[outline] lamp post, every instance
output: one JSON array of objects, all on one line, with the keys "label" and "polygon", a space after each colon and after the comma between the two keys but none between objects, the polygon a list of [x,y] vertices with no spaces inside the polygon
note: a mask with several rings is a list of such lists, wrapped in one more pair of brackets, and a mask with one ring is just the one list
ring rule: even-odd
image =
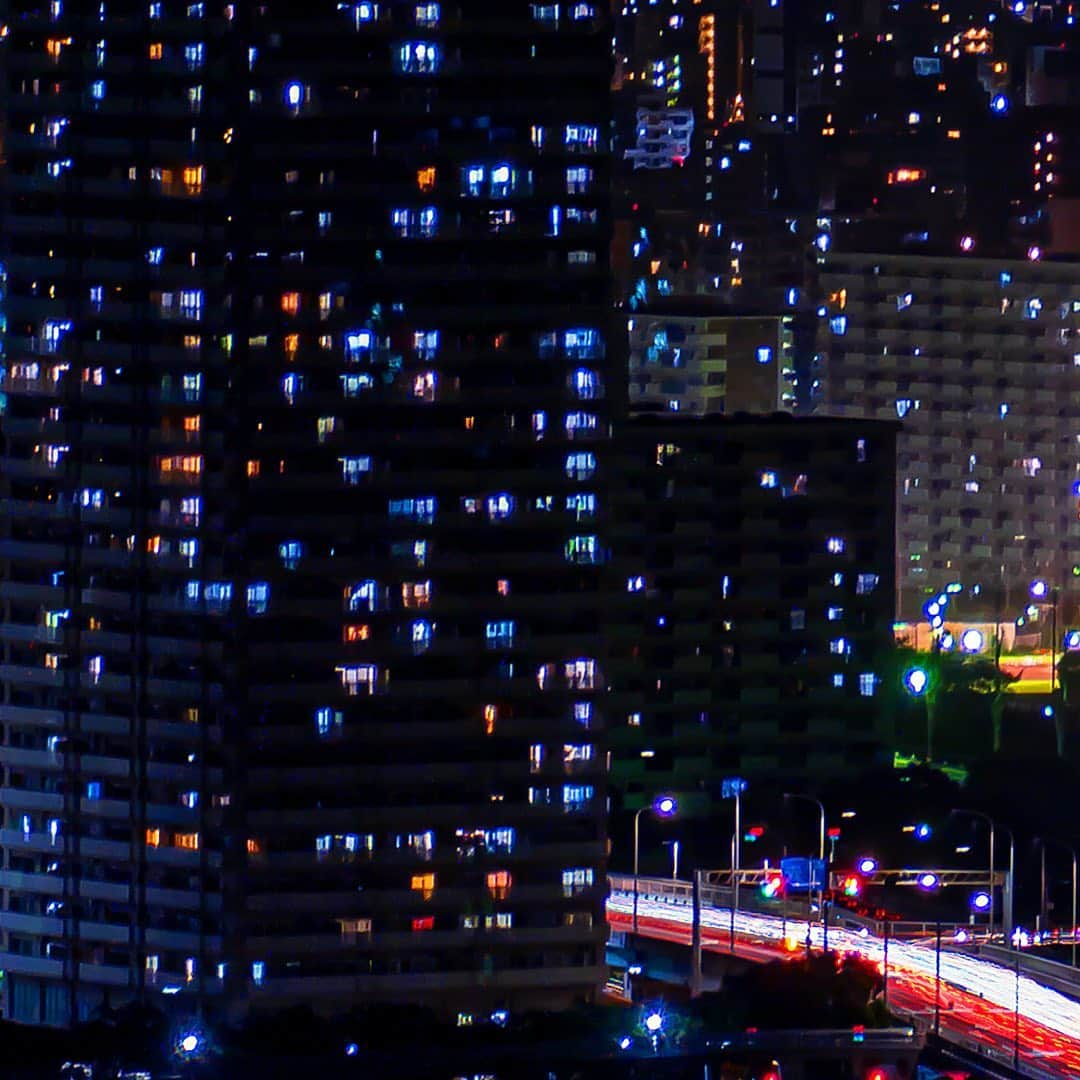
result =
[{"label": "lamp post", "polygon": [[823,867],[822,879],[819,883],[819,918],[824,920],[825,916],[824,897],[827,868],[825,864],[826,813],[823,803],[816,797],[800,793],[788,793],[783,796],[785,800],[798,799],[811,802],[819,808],[819,861]]},{"label": "lamp post", "polygon": [[1056,691],[1057,617],[1058,589],[1050,584],[1043,578],[1032,580],[1029,587],[1029,593],[1034,600],[1049,603],[1051,610],[1051,682],[1050,693],[1052,698]]},{"label": "lamp post", "polygon": [[969,809],[952,809],[951,814],[955,816],[964,815],[978,818],[986,822],[989,828],[989,885],[990,905],[988,911],[989,920],[988,924],[989,936],[993,938],[994,924],[994,898],[995,858],[995,823],[989,815],[980,811]]},{"label": "lamp post", "polygon": [[1055,845],[1070,853],[1072,866],[1071,883],[1071,908],[1070,927],[1071,949],[1071,963],[1074,968],[1077,962],[1077,924],[1078,874],[1078,854],[1077,849],[1061,841],[1040,839],[1039,842],[1042,849],[1043,859],[1042,863],[1043,877],[1043,894],[1045,898],[1045,847],[1047,843]]},{"label": "lamp post", "polygon": [[640,808],[636,812],[634,818],[634,836],[633,869],[634,885],[632,927],[632,932],[636,935],[638,928],[639,863],[640,831],[640,818],[643,813],[650,809],[658,818],[672,818],[677,812],[677,802],[672,796],[663,795],[655,798],[651,804]]}]

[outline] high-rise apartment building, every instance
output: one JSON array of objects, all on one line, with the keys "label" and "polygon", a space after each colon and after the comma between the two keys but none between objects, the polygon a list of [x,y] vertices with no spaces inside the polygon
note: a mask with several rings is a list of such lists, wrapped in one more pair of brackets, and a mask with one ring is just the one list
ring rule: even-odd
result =
[{"label": "high-rise apartment building", "polygon": [[607,326],[609,32],[602,5],[489,0],[225,3],[196,0],[10,0],[4,58],[7,176],[0,544],[2,623],[0,946],[6,1016],[57,1024],[139,997],[233,1013],[303,1001],[334,1011],[362,999],[421,1001],[464,1011],[554,1003],[590,993],[602,978],[605,798],[600,634],[609,403],[622,395]]},{"label": "high-rise apartment building", "polygon": [[612,784],[629,810],[645,805],[660,791],[676,793],[687,809],[708,810],[722,798],[722,779],[733,775],[792,780],[859,773],[875,761],[891,759],[893,729],[888,690],[894,614],[894,489],[897,423],[774,415],[689,419],[661,415],[631,420],[616,442],[622,482],[615,497],[615,567],[622,584],[621,600],[612,605],[610,644]]},{"label": "high-rise apartment building", "polygon": [[964,587],[966,612],[1012,618],[1027,601],[1028,583],[1038,575],[1061,585],[1071,578],[1080,528],[1076,503],[1080,475],[1075,418],[1080,382],[1080,277],[1076,263],[975,257],[844,253],[826,258],[821,277],[828,302],[820,326],[815,409],[832,415],[900,419],[898,478],[898,574],[902,617],[919,618],[926,593],[959,581]]}]

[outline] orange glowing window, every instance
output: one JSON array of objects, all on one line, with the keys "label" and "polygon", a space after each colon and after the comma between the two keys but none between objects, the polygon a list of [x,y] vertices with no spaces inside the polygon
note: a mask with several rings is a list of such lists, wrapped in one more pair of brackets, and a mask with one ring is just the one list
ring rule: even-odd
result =
[{"label": "orange glowing window", "polygon": [[187,349],[197,349],[201,347],[202,341],[201,335],[195,334],[185,334],[183,340],[183,346]]},{"label": "orange glowing window", "polygon": [[145,834],[145,844],[149,847],[160,847],[162,840],[162,831],[158,828],[147,828]]},{"label": "orange glowing window", "polygon": [[193,832],[189,833],[178,833],[173,836],[173,847],[186,850],[198,850],[200,845],[200,837],[198,832]]},{"label": "orange glowing window", "polygon": [[300,307],[300,293],[294,291],[283,293],[281,297],[281,309],[283,313],[294,316],[298,314]]},{"label": "orange glowing window", "polygon": [[182,175],[184,185],[189,194],[196,194],[202,191],[204,179],[204,168],[200,165],[184,167]]},{"label": "orange glowing window", "polygon": [[198,415],[184,416],[183,425],[185,433],[198,433],[201,429],[201,417]]},{"label": "orange glowing window", "polygon": [[299,334],[295,333],[291,333],[284,336],[284,350],[291,359],[296,354],[299,348]]},{"label": "orange glowing window", "polygon": [[426,916],[413,919],[411,924],[413,932],[422,932],[434,930],[434,916]]},{"label": "orange glowing window", "polygon": [[483,710],[483,714],[485,730],[485,735],[494,735],[498,714],[497,706],[493,704],[486,704]]},{"label": "orange glowing window", "polygon": [[259,459],[249,459],[247,462],[247,467],[246,469],[248,478],[254,478],[260,476],[261,467],[261,463]]},{"label": "orange glowing window", "polygon": [[436,170],[434,166],[422,168],[417,171],[417,184],[421,192],[428,192],[434,189],[436,179]]},{"label": "orange glowing window", "polygon": [[203,455],[178,455],[176,456],[162,458],[160,462],[160,470],[162,474],[182,473],[192,475],[202,474],[203,468]]},{"label": "orange glowing window", "polygon": [[474,430],[475,426],[475,416],[466,416],[464,419],[464,425],[467,430]]},{"label": "orange glowing window", "polygon": [[436,877],[434,873],[421,874],[413,875],[411,879],[411,887],[412,891],[420,892],[425,900],[430,899],[434,892],[436,885]]},{"label": "orange glowing window", "polygon": [[161,553],[162,545],[162,536],[152,536],[147,538],[146,545],[146,550],[148,554],[157,555]]},{"label": "orange glowing window", "polygon": [[890,170],[887,179],[888,184],[900,184],[913,183],[926,179],[926,169],[915,167],[901,167],[894,170]]},{"label": "orange glowing window", "polygon": [[249,855],[258,855],[263,853],[263,847],[261,841],[255,838],[248,838],[246,844],[246,850]]},{"label": "orange glowing window", "polygon": [[505,597],[510,595],[511,587],[509,579],[498,579],[497,584],[497,592],[499,596]]},{"label": "orange glowing window", "polygon": [[72,37],[62,38],[63,39],[51,38],[47,39],[46,46],[47,53],[54,60],[59,60],[62,50],[66,46],[71,45],[72,41]]},{"label": "orange glowing window", "polygon": [[371,635],[371,627],[367,624],[350,624],[345,626],[344,631],[344,640],[347,642],[356,642],[369,640]]},{"label": "orange glowing window", "polygon": [[486,883],[489,893],[493,899],[500,900],[505,899],[512,883],[512,877],[510,872],[505,870],[487,872]]},{"label": "orange glowing window", "polygon": [[163,46],[161,42],[149,43],[148,53],[149,59],[154,61],[161,60],[163,56]]}]

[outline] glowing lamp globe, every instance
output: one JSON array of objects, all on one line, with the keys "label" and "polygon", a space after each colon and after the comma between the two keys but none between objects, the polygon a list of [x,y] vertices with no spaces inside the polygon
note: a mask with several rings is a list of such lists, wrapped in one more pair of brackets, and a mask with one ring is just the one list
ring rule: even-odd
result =
[{"label": "glowing lamp globe", "polygon": [[960,640],[961,648],[964,652],[971,653],[978,653],[984,648],[985,640],[983,632],[975,628],[968,628],[962,634]]},{"label": "glowing lamp globe", "polygon": [[857,862],[856,867],[859,873],[865,875],[871,875],[877,871],[879,864],[875,858],[868,856],[862,858]]},{"label": "glowing lamp globe", "polygon": [[904,684],[907,690],[914,696],[920,696],[927,690],[929,679],[927,673],[924,669],[915,667],[908,670],[904,676]]},{"label": "glowing lamp globe", "polygon": [[651,1034],[655,1034],[660,1031],[663,1026],[663,1018],[660,1013],[655,1012],[648,1015],[645,1020],[645,1026],[647,1031]]},{"label": "glowing lamp globe", "polygon": [[987,911],[991,905],[991,897],[989,893],[984,891],[980,891],[975,893],[971,896],[970,903],[971,908],[976,911],[981,912]]},{"label": "glowing lamp globe", "polygon": [[661,796],[654,800],[653,807],[654,813],[660,817],[671,817],[675,815],[678,809],[677,800],[671,796]]},{"label": "glowing lamp globe", "polygon": [[1031,596],[1035,599],[1045,599],[1049,594],[1049,584],[1043,579],[1035,579],[1030,583],[1029,590]]},{"label": "glowing lamp globe", "polygon": [[927,891],[935,890],[939,884],[939,878],[935,873],[929,872],[925,872],[918,877],[918,886]]},{"label": "glowing lamp globe", "polygon": [[180,1049],[186,1054],[191,1054],[195,1052],[199,1045],[199,1039],[197,1035],[193,1033],[189,1033],[180,1040]]}]

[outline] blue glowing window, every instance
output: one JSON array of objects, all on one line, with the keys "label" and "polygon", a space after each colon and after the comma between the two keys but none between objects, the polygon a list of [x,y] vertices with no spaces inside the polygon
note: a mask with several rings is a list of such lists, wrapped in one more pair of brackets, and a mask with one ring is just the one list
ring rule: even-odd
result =
[{"label": "blue glowing window", "polygon": [[858,573],[856,581],[856,595],[868,595],[876,589],[879,583],[879,575],[875,573]]},{"label": "blue glowing window", "polygon": [[598,421],[596,414],[586,412],[566,413],[564,424],[567,438],[572,439],[579,433],[592,432],[597,429]]},{"label": "blue glowing window", "polygon": [[438,43],[422,41],[403,42],[398,48],[397,55],[398,70],[404,73],[413,74],[433,74],[438,71],[441,63],[441,51]]},{"label": "blue glowing window", "polygon": [[646,586],[644,576],[640,575],[635,575],[627,578],[627,592],[634,593],[644,591]]},{"label": "blue glowing window", "polygon": [[563,344],[566,355],[571,359],[594,359],[601,358],[604,354],[604,346],[602,336],[598,330],[589,328],[578,328],[565,331],[563,335]]},{"label": "blue glowing window", "polygon": [[410,633],[411,644],[414,653],[426,652],[431,646],[433,634],[432,624],[426,620],[416,620],[411,624]]},{"label": "blue glowing window", "polygon": [[354,5],[354,21],[357,26],[363,23],[368,23],[377,20],[378,16],[378,4],[371,2],[362,2]]},{"label": "blue glowing window", "polygon": [[597,126],[576,124],[570,124],[565,127],[564,143],[567,148],[572,149],[594,150],[599,144],[599,130]]},{"label": "blue glowing window", "polygon": [[562,787],[562,801],[565,812],[573,812],[583,810],[589,807],[595,797],[595,790],[593,785],[568,785]]},{"label": "blue glowing window", "polygon": [[843,315],[831,317],[829,320],[830,330],[836,336],[842,336],[846,335],[847,325],[847,317]]},{"label": "blue glowing window", "polygon": [[421,26],[435,26],[439,23],[441,12],[439,3],[430,2],[426,3],[419,3],[415,5],[414,17],[416,25]]},{"label": "blue glowing window", "polygon": [[292,570],[296,569],[304,554],[304,545],[301,541],[295,540],[290,540],[279,543],[278,550],[279,558],[286,569]]},{"label": "blue glowing window", "polygon": [[777,473],[771,470],[761,471],[759,478],[759,487],[771,489],[778,487],[778,480]]},{"label": "blue glowing window", "polygon": [[602,396],[602,391],[600,379],[597,373],[591,369],[579,368],[570,374],[570,385],[580,400],[593,400]]},{"label": "blue glowing window", "polygon": [[257,616],[266,614],[269,605],[270,587],[267,582],[257,582],[246,586],[246,607],[248,616]]},{"label": "blue glowing window", "polygon": [[390,499],[388,505],[388,513],[391,518],[405,518],[423,524],[429,524],[433,523],[437,509],[437,498],[425,497],[398,499]]},{"label": "blue glowing window", "polygon": [[486,498],[487,515],[490,521],[505,520],[511,516],[515,508],[515,500],[513,496],[507,493],[499,493]]},{"label": "blue glowing window", "polygon": [[767,346],[761,346],[756,349],[756,359],[759,364],[767,364],[772,361],[773,351],[771,347]]},{"label": "blue glowing window", "polygon": [[861,673],[859,676],[859,691],[861,696],[870,697],[874,696],[878,681],[876,676],[872,673]]},{"label": "blue glowing window", "polygon": [[207,583],[204,589],[204,598],[207,606],[213,610],[222,611],[227,610],[231,602],[233,590],[232,584],[225,582]]},{"label": "blue glowing window", "polygon": [[591,452],[573,452],[566,455],[565,462],[565,472],[568,479],[579,480],[585,480],[594,475],[596,468],[596,456]]},{"label": "blue glowing window", "polygon": [[438,330],[423,330],[413,332],[413,347],[419,359],[426,360],[434,360],[439,350],[440,335]]},{"label": "blue glowing window", "polygon": [[475,197],[481,197],[484,193],[486,170],[483,165],[470,165],[462,169],[462,193]]},{"label": "blue glowing window", "polygon": [[369,374],[359,374],[349,373],[340,375],[344,397],[349,398],[355,398],[374,387],[374,378]]},{"label": "blue glowing window", "polygon": [[87,783],[86,798],[92,801],[100,800],[102,797],[102,785],[100,781],[91,781]]},{"label": "blue glowing window", "polygon": [[596,516],[596,496],[591,493],[577,493],[566,496],[566,512],[573,514],[578,522]]},{"label": "blue glowing window", "polygon": [[559,17],[559,3],[531,3],[532,18],[537,22],[553,24],[557,24]]},{"label": "blue glowing window", "polygon": [[486,623],[485,639],[488,648],[509,648],[514,645],[515,623],[511,620],[501,620]]},{"label": "blue glowing window", "polygon": [[345,593],[347,610],[351,613],[364,612],[375,612],[378,604],[378,586],[376,581],[369,579],[350,586],[346,588]]},{"label": "blue glowing window", "polygon": [[598,537],[594,535],[580,535],[569,538],[565,545],[565,556],[567,561],[579,565],[595,565],[604,562],[603,550]]},{"label": "blue glowing window", "polygon": [[827,538],[826,545],[826,551],[831,554],[841,554],[845,552],[846,546],[844,539],[835,536]]},{"label": "blue glowing window", "polygon": [[584,166],[576,166],[566,168],[566,190],[568,194],[578,195],[587,193],[594,177],[594,169]]},{"label": "blue glowing window", "polygon": [[153,247],[147,250],[147,262],[151,265],[157,266],[161,264],[163,259],[164,251],[163,247]]},{"label": "blue glowing window", "polygon": [[347,485],[355,486],[360,484],[364,476],[371,472],[371,456],[347,456],[339,459],[342,468],[343,480]]},{"label": "blue glowing window", "polygon": [[106,93],[106,85],[104,81],[100,80],[95,80],[90,85],[90,92],[91,98],[95,101],[99,101],[104,100]]}]

